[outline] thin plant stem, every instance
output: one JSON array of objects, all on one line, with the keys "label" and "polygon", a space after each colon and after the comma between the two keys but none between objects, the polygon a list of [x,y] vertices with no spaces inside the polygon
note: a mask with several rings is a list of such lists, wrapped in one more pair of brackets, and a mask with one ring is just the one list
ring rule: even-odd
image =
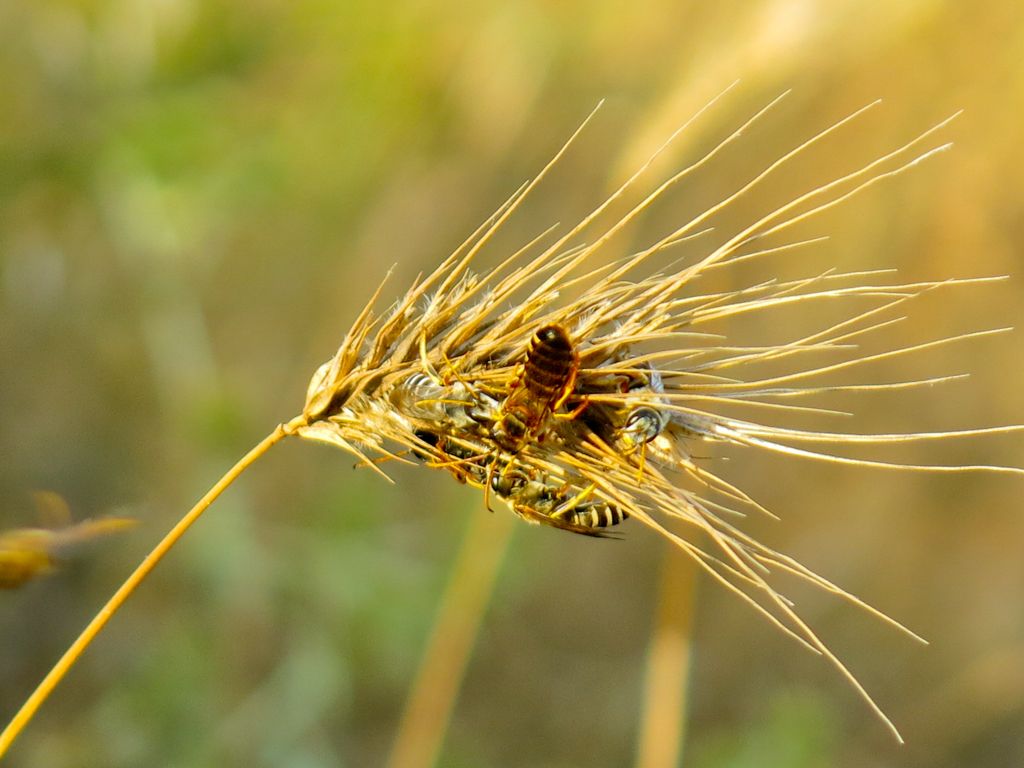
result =
[{"label": "thin plant stem", "polygon": [[152,550],[89,623],[40,683],[0,734],[0,758],[4,755],[17,737],[68,672],[123,604],[185,533],[217,498],[252,464],[283,438],[294,433],[295,429],[305,423],[304,417],[299,417],[290,422],[280,425],[254,447],[226,473],[219,480],[188,513],[184,515]]},{"label": "thin plant stem", "polygon": [[515,521],[512,515],[493,515],[473,514],[452,570],[449,583],[441,602],[428,645],[411,688],[387,764],[387,768],[430,768],[436,764],[455,702],[479,629],[483,615],[490,601],[497,575],[509,544]]},{"label": "thin plant stem", "polygon": [[688,697],[687,693],[692,652],[692,633],[697,571],[697,567],[690,559],[677,557],[677,553],[666,546],[654,626],[648,656],[643,705],[636,764],[636,768],[675,768],[679,766],[685,744]]}]

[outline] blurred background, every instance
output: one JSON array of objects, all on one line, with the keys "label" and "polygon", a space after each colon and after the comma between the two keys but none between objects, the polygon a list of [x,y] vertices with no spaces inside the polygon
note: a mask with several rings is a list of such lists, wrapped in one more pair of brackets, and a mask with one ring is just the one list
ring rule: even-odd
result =
[{"label": "blurred background", "polygon": [[[887,151],[961,108],[966,112],[936,141],[954,140],[953,150],[847,203],[803,231],[832,240],[721,279],[734,287],[769,276],[897,267],[905,280],[1011,274],[1007,282],[924,297],[887,341],[894,345],[1023,321],[1024,7],[1017,3],[799,1],[432,3],[17,0],[0,5],[0,530],[39,524],[31,490],[59,492],[76,520],[110,514],[137,516],[137,528],[100,542],[52,576],[0,595],[0,720],[6,721],[88,619],[163,532],[253,443],[300,410],[308,377],[332,352],[372,289],[393,264],[386,302],[447,254],[549,157],[601,98],[607,101],[590,129],[500,241],[512,248],[559,220],[564,228],[596,204],[677,126],[738,77],[742,82],[679,143],[658,172],[680,168],[785,89],[794,92],[725,157],[648,217],[627,245],[640,246],[725,195],[796,143],[879,96],[884,104],[807,155],[789,176],[731,207],[727,220],[742,225],[770,205]],[[391,486],[336,451],[296,441],[275,448],[228,492],[128,604],[13,748],[11,766],[384,765],[466,528],[484,515],[499,558],[507,528],[484,512],[480,496],[442,474],[394,465]],[[795,589],[800,608],[904,731],[900,748],[837,674],[709,582],[697,584],[684,763],[689,766],[1003,766],[1024,764],[1024,480],[987,475],[940,476],[843,468],[735,451],[723,474],[783,518],[750,521],[747,529],[914,628],[933,643],[923,648],[836,599]],[[598,541],[514,525],[438,762],[446,767],[632,765],[641,728],[644,673],[666,546],[635,524],[624,541]],[[839,399],[858,419],[837,426],[858,431],[936,430],[1024,422],[1020,331],[873,367],[864,380],[885,381],[969,370],[972,378],[924,391]],[[907,462],[1024,464],[1019,437],[926,444],[894,456]]]}]

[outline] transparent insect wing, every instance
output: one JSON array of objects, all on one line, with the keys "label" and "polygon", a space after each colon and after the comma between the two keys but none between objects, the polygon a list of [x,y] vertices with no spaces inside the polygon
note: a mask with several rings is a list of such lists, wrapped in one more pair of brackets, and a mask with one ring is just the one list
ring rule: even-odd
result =
[{"label": "transparent insect wing", "polygon": [[478,424],[493,424],[501,418],[501,402],[483,392],[476,392],[473,397],[473,405],[468,408],[468,414],[472,420]]},{"label": "transparent insect wing", "polygon": [[508,503],[513,512],[530,522],[540,523],[572,532],[593,536],[604,535],[598,529],[615,525],[623,521],[628,515],[607,502],[593,497],[593,488],[580,478],[566,479],[551,472],[535,468],[530,474],[518,467],[507,467],[504,472],[496,475],[492,482],[492,489]]},{"label": "transparent insect wing", "polygon": [[475,399],[466,385],[457,381],[449,385],[436,380],[426,373],[418,372],[409,376],[393,389],[391,399],[400,412],[408,418],[431,424],[440,429],[467,428],[473,426],[474,422],[468,411],[475,406]]}]

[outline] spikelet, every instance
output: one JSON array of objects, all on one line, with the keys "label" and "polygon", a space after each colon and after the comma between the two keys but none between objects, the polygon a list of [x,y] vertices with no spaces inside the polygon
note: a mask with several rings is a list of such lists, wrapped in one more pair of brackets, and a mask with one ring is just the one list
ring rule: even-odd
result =
[{"label": "spikelet", "polygon": [[[969,333],[867,355],[854,344],[891,326],[896,310],[923,292],[986,282],[994,277],[909,283],[884,282],[888,272],[825,273],[794,281],[770,281],[729,292],[703,294],[692,284],[710,270],[812,245],[816,239],[768,247],[766,240],[949,147],[928,144],[949,118],[886,155],[798,196],[727,237],[704,256],[669,273],[651,273],[651,258],[684,240],[708,234],[707,219],[771,177],[780,167],[876,105],[868,105],[795,147],[732,194],[645,249],[618,260],[601,259],[603,247],[672,186],[728,148],[778,102],[776,98],[706,154],[664,182],[611,226],[593,233],[591,225],[640,180],[663,147],[601,205],[566,234],[546,244],[547,232],[488,272],[473,274],[474,258],[573,142],[577,132],[536,178],[524,186],[430,275],[416,282],[388,312],[375,313],[380,288],[353,324],[336,354],[312,377],[302,417],[288,426],[299,436],[341,447],[377,471],[380,456],[410,461],[409,454],[500,497],[526,519],[585,534],[628,515],[672,541],[709,575],[798,642],[832,662],[899,739],[896,729],[859,683],[771,583],[778,573],[790,574],[856,604],[918,639],[913,633],[818,574],[745,534],[739,526],[743,512],[768,511],[694,454],[700,444],[721,443],[849,465],[940,472],[986,471],[1022,473],[1011,467],[902,465],[832,453],[830,447],[857,447],[1010,431],[1016,426],[953,432],[872,435],[810,431],[720,415],[742,407],[777,418],[823,410],[791,404],[802,396],[843,390],[904,389],[937,383],[955,376],[878,384],[834,384],[835,376],[872,362],[999,331]],[[492,439],[502,404],[517,384],[533,333],[545,324],[565,327],[577,348],[580,368],[562,419],[552,419],[513,456]],[[742,315],[769,318],[775,309],[826,301],[850,309],[841,321],[775,345],[745,347],[704,331],[710,323]],[[519,498],[498,481],[512,471],[538,484],[548,497]],[[748,372],[764,361],[786,362],[789,371],[767,378]],[[618,519],[597,522],[597,512],[616,512]],[[631,419],[644,427],[638,438],[627,426]],[[831,354],[828,363],[808,364],[823,353]]]}]

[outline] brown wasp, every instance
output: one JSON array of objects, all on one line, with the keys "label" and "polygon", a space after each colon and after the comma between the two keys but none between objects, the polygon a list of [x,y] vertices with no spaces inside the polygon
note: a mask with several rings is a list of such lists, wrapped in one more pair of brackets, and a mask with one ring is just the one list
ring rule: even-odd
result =
[{"label": "brown wasp", "polygon": [[[508,396],[501,404],[497,420],[491,430],[491,436],[502,448],[517,454],[530,439],[541,435],[548,417],[555,413],[573,393],[579,368],[579,356],[566,330],[561,325],[545,325],[536,331],[530,342],[525,361]],[[585,400],[579,408],[560,417],[573,419],[588,405]]]},{"label": "brown wasp", "polygon": [[603,537],[608,536],[601,529],[619,524],[629,516],[625,511],[604,500],[592,498],[594,488],[592,484],[582,488],[579,483],[570,482],[543,471],[528,472],[518,466],[493,474],[490,487],[509,504],[513,512],[529,522],[537,523],[588,536]]}]

